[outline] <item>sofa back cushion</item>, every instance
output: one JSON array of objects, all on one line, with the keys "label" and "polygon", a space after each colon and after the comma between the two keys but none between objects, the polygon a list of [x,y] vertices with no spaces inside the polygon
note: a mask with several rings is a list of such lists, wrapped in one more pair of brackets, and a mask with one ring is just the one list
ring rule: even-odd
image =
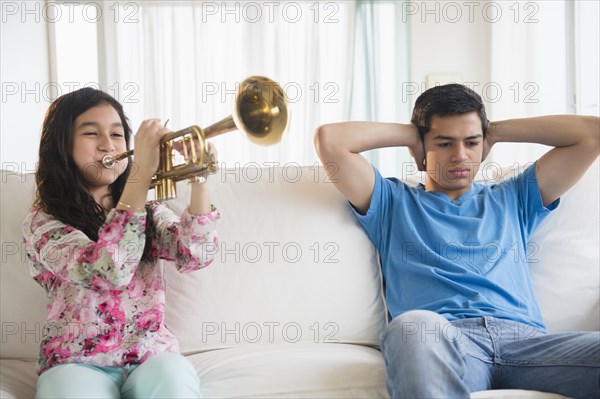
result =
[{"label": "sofa back cushion", "polygon": [[[376,251],[356,221],[346,201],[327,178],[322,167],[292,167],[222,169],[209,181],[211,198],[222,214],[219,223],[220,249],[213,264],[197,273],[179,274],[170,264],[165,264],[164,273],[167,286],[167,324],[180,340],[183,351],[187,353],[222,347],[259,343],[336,342],[376,345],[386,320]],[[178,184],[178,198],[169,204],[179,214],[189,202],[189,185]]]},{"label": "sofa back cushion", "polygon": [[549,330],[555,332],[579,330],[584,331],[600,331],[600,184],[600,164],[597,160],[574,188],[563,195],[559,207],[538,228],[531,237],[532,249],[535,253],[532,257],[534,261],[530,265],[533,283],[540,306],[543,318]]},{"label": "sofa back cushion", "polygon": [[0,309],[1,333],[0,358],[37,359],[44,324],[47,316],[46,307],[46,296],[44,290],[30,277],[28,259],[22,242],[21,225],[31,205],[34,193],[34,174],[18,174],[2,171],[0,197],[1,219],[1,251],[0,280]]}]

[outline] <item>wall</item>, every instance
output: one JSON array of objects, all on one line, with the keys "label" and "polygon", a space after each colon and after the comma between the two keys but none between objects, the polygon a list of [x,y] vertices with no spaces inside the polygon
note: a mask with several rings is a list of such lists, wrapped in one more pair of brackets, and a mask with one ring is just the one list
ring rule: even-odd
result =
[{"label": "wall", "polygon": [[430,74],[460,74],[464,82],[460,83],[475,82],[479,85],[470,86],[480,94],[480,90],[490,81],[490,24],[486,22],[482,16],[484,2],[477,2],[469,7],[465,6],[465,2],[452,2],[446,3],[438,1],[434,2],[411,2],[412,8],[406,8],[406,17],[410,16],[410,35],[411,53],[410,62],[411,84],[417,84],[420,91],[411,97],[411,110],[414,102],[420,93],[425,90],[426,77]]}]

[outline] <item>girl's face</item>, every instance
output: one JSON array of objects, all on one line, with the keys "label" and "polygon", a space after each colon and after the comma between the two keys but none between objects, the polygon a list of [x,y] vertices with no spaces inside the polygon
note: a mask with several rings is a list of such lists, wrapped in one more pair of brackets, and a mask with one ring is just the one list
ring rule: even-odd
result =
[{"label": "girl's face", "polygon": [[106,154],[115,155],[126,151],[126,143],[124,129],[118,112],[111,105],[105,104],[91,108],[77,117],[74,123],[74,132],[72,153],[74,161],[82,172],[88,188],[91,192],[101,191],[108,188],[108,185],[112,184],[127,167],[127,159],[119,161],[111,168],[102,167],[101,160]]}]

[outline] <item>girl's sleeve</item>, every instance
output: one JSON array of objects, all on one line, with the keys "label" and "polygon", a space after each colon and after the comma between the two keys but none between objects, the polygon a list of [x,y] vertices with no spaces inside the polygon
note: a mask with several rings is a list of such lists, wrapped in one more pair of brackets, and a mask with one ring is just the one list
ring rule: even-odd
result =
[{"label": "girl's sleeve", "polygon": [[41,211],[29,213],[23,224],[23,233],[25,249],[31,262],[31,273],[36,280],[46,287],[53,278],[84,288],[98,291],[126,287],[131,280],[143,254],[145,239],[146,212],[135,213],[128,211],[112,209],[109,213],[105,223],[100,229],[97,242],[92,241],[82,231],[66,225]]},{"label": "girl's sleeve", "polygon": [[210,213],[199,215],[192,215],[186,208],[180,218],[164,205],[156,202],[153,208],[153,215],[156,228],[156,242],[154,246],[158,252],[157,255],[162,259],[175,262],[178,271],[184,273],[198,270],[211,264],[218,249],[219,242],[216,227],[216,223],[220,216],[218,210],[213,207]]}]

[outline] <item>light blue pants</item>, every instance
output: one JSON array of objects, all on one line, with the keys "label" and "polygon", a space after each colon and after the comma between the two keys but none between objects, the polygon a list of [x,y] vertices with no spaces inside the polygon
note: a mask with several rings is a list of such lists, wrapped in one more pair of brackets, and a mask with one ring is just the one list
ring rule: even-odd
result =
[{"label": "light blue pants", "polygon": [[99,367],[78,363],[55,366],[45,372],[38,378],[36,398],[161,398],[201,398],[198,376],[192,364],[182,355],[175,353],[163,353],[150,358],[138,366],[134,366],[129,369],[113,367]]},{"label": "light blue pants", "polygon": [[468,398],[471,392],[492,389],[524,389],[558,393],[573,398],[600,398],[600,332],[546,334],[533,327],[516,322],[488,317],[467,319],[449,322],[437,313],[419,310],[407,312],[396,317],[384,331],[381,344],[387,370],[387,388],[392,398]]}]

